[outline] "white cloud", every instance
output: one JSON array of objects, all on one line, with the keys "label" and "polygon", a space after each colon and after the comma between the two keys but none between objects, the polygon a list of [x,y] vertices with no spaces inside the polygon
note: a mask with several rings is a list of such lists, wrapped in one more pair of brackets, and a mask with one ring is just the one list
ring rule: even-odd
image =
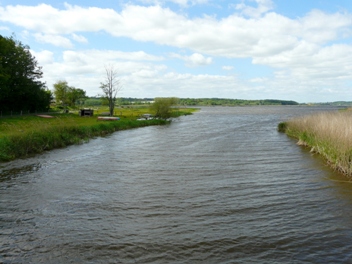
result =
[{"label": "white cloud", "polygon": [[190,0],[169,0],[169,1],[177,4],[184,7],[197,5],[200,4],[204,4],[208,2],[207,0],[194,0],[188,1]]},{"label": "white cloud", "polygon": [[257,77],[259,78],[254,78],[250,80],[250,82],[255,83],[261,83],[269,81],[268,80],[268,78],[267,78]]},{"label": "white cloud", "polygon": [[[154,64],[154,62],[161,62],[163,58],[148,54],[142,51],[138,52],[124,52],[109,50],[104,50],[64,51],[60,58],[54,59],[53,53],[47,50],[39,52],[31,51],[36,58],[39,65],[43,66],[44,76],[44,81],[46,81],[49,88],[52,89],[53,84],[58,80],[65,79],[71,85],[86,90],[88,94],[92,96],[100,93],[99,86],[105,75],[105,65],[110,64],[115,65],[122,80],[124,86],[129,87],[131,83],[140,82],[143,88],[159,79],[159,75],[163,75],[167,68],[164,64]],[[137,90],[137,87],[132,88]],[[126,88],[128,92],[130,91]]]},{"label": "white cloud", "polygon": [[88,41],[84,36],[75,34],[72,34],[72,39],[78,42],[83,43],[88,43]]},{"label": "white cloud", "polygon": [[107,29],[116,23],[119,24],[119,16],[113,9],[104,9],[93,7],[85,8],[77,6],[73,6],[65,3],[66,10],[59,10],[47,4],[40,4],[36,6],[24,6],[20,5],[12,6],[0,7],[0,20],[3,21],[12,23],[15,25],[20,26],[32,31],[41,32],[44,34],[56,35],[61,34],[71,34],[80,31],[97,31]]},{"label": "white cloud", "polygon": [[37,33],[33,35],[35,36],[35,37],[38,42],[47,43],[51,44],[55,46],[66,48],[72,48],[73,46],[73,45],[69,39],[61,36],[59,35],[54,35]]},{"label": "white cloud", "polygon": [[[119,96],[143,97],[168,96],[173,96],[184,97],[185,93],[190,97],[196,97],[200,94],[208,95],[215,94],[222,97],[234,97],[234,90],[240,92],[248,91],[248,88],[240,85],[235,76],[181,74],[176,72],[170,72],[165,64],[154,64],[155,61],[161,62],[160,57],[154,57],[145,53],[128,53],[109,51],[86,50],[81,52],[71,51],[66,51],[62,54],[62,58],[54,60],[51,52],[46,51],[40,52],[34,52],[39,64],[43,67],[44,79],[51,90],[53,85],[57,81],[64,78],[71,85],[86,90],[88,95],[92,96],[101,93],[99,86],[104,77],[104,65],[112,62],[118,70],[123,90]],[[134,56],[135,60],[125,60]],[[217,87],[224,87],[220,92]],[[109,61],[105,60],[108,58],[112,59]]]},{"label": "white cloud", "polygon": [[[0,21],[22,28],[34,36],[38,42],[47,43],[67,49],[74,48],[72,41],[92,44],[85,33],[98,32],[102,31],[113,37],[125,37],[140,42],[147,42],[176,48],[175,52],[192,52],[190,56],[173,55],[185,61],[187,66],[192,67],[211,64],[214,57],[222,57],[230,59],[237,58],[251,58],[254,65],[265,65],[274,69],[273,79],[253,79],[236,83],[245,90],[258,89],[250,85],[263,85],[262,91],[281,93],[282,89],[292,89],[296,93],[308,90],[314,92],[315,87],[321,86],[324,93],[329,94],[328,85],[341,87],[342,81],[351,80],[352,58],[352,44],[340,44],[352,36],[352,15],[348,13],[326,13],[315,9],[295,20],[273,12],[273,1],[269,0],[244,1],[236,6],[237,11],[229,16],[220,18],[213,16],[188,17],[163,6],[166,1],[153,1],[156,5],[142,6],[130,4],[123,6],[121,12],[112,9],[93,7],[84,7],[66,4],[64,9],[55,8],[47,4],[32,6],[21,5],[0,7]],[[167,59],[140,51],[127,53],[116,51],[94,50],[84,51],[65,51],[62,56],[62,61],[53,61],[48,53],[44,52],[38,56],[50,73],[50,78],[69,76],[70,80],[85,83],[92,89],[99,81],[98,75],[106,62],[119,63],[121,72],[131,84],[142,83],[146,78],[155,85],[169,85],[167,67],[161,63]],[[190,82],[216,80],[217,85],[226,79],[220,77],[180,75],[176,80],[188,87],[186,80]],[[171,0],[181,6],[186,6],[205,3],[204,1]],[[231,70],[230,66],[224,66],[223,70]],[[141,88],[134,86],[136,91]]]},{"label": "white cloud", "polygon": [[235,68],[232,66],[223,66],[222,69],[228,71],[232,70]]},{"label": "white cloud", "polygon": [[[190,49],[197,53],[234,58],[239,57],[257,57],[270,56],[293,48],[303,41],[320,45],[344,35],[351,36],[350,27],[352,23],[352,15],[339,13],[333,14],[327,14],[320,11],[314,11],[299,19],[293,20],[273,12],[265,13],[272,6],[272,1],[266,0],[256,0],[262,16],[249,19],[236,14],[220,19],[206,16],[190,19],[186,16],[174,12],[159,5],[149,6],[126,5],[120,13],[113,10],[93,7],[85,8],[66,4],[66,9],[60,10],[45,4],[34,6],[9,6],[0,9],[0,20],[14,24],[35,32],[40,32],[44,35],[62,35],[75,34],[79,32],[90,32],[105,31],[116,37],[128,37],[138,41],[150,41],[158,44]],[[77,39],[79,35],[73,35]],[[84,41],[81,35],[80,40]]]},{"label": "white cloud", "polygon": [[174,54],[169,55],[174,58],[178,58],[184,60],[186,64],[187,67],[194,67],[210,65],[212,62],[212,58],[210,57],[206,57],[201,54],[197,53],[193,53],[192,55],[188,56],[184,56],[177,54],[174,53]]},{"label": "white cloud", "polygon": [[[42,28],[49,32],[55,29],[62,34],[67,34],[75,31],[93,31],[104,30],[115,36],[125,36],[141,41],[152,41],[160,44],[192,49],[198,53],[209,54],[214,56],[237,57],[253,57],[254,59],[272,55],[292,49],[302,41],[320,44],[337,37],[336,32],[346,32],[346,28],[351,24],[350,17],[340,14],[329,15],[318,12],[313,12],[300,20],[292,20],[274,13],[269,13],[258,19],[248,19],[235,15],[219,20],[209,17],[199,18],[191,20],[186,17],[177,14],[166,8],[159,6],[152,6],[146,7],[129,5],[119,14],[112,10],[93,8],[85,9],[71,5],[68,10],[58,11],[57,23],[53,22],[53,26],[47,29],[42,25],[44,21],[38,20],[37,28]],[[66,21],[68,16],[82,18],[71,22],[67,28],[61,21]],[[86,22],[84,17],[91,17],[96,23]],[[320,26],[314,26],[309,21],[318,21]]]},{"label": "white cloud", "polygon": [[[337,79],[318,76],[317,78],[306,78],[302,75],[308,68],[298,68],[288,70],[284,68],[275,72],[275,78],[258,77],[247,80],[239,79],[236,75],[216,75],[204,74],[196,75],[188,73],[184,74],[169,70],[167,66],[162,64],[155,64],[155,62],[163,62],[157,57],[153,60],[142,60],[143,57],[149,58],[148,54],[140,55],[136,54],[108,51],[87,50],[85,51],[67,51],[62,54],[62,58],[53,59],[52,53],[47,51],[39,52],[34,54],[38,60],[39,65],[43,66],[44,78],[50,90],[56,81],[64,78],[71,85],[86,90],[88,95],[93,96],[101,93],[99,86],[104,77],[104,65],[113,63],[118,70],[123,88],[119,96],[136,97],[174,96],[181,97],[213,97],[234,98],[255,99],[276,98],[303,101],[316,101],[316,98],[330,98],[335,92],[329,91],[331,87],[343,89],[342,85]],[[313,71],[309,74],[318,74],[319,70]],[[301,96],[309,93],[309,98]],[[136,59],[127,61],[128,57]],[[339,50],[336,46],[335,55]],[[107,61],[107,57],[112,59]],[[325,51],[329,53],[334,51]]]},{"label": "white cloud", "polygon": [[31,49],[31,53],[35,56],[37,61],[40,62],[40,65],[45,64],[50,64],[54,62],[54,53],[50,51],[46,50],[44,50],[40,52],[36,52],[32,50]]},{"label": "white cloud", "polygon": [[[313,10],[306,16],[298,20],[298,22],[300,27],[301,28],[296,28],[295,34],[300,37],[307,41],[315,43],[325,43],[329,41],[334,40],[340,37],[351,37],[352,33],[350,28],[352,24],[352,14],[342,13],[328,14],[323,12],[319,10]],[[300,31],[300,29],[304,29]]]},{"label": "white cloud", "polygon": [[[237,79],[233,76],[210,75],[204,74],[199,75],[183,74],[173,72],[169,72],[162,75],[158,74],[157,78],[154,77],[147,82],[145,80],[132,78],[131,79],[127,78],[126,81],[132,89],[137,91],[139,87],[147,87],[143,91],[142,97],[169,96],[185,97],[185,93],[190,97],[196,98],[200,95],[207,97],[212,95],[214,96],[231,98],[238,93],[245,93],[249,89],[240,85]],[[222,86],[221,90],[217,89]]]},{"label": "white cloud", "polygon": [[147,53],[143,51],[130,52],[126,52],[111,50],[99,50],[93,49],[95,50],[72,51],[64,51],[64,57],[69,58],[75,60],[83,60],[90,63],[94,63],[94,61],[105,61],[109,63],[113,63],[113,62],[118,60],[135,61],[162,61],[163,57],[152,55]]},{"label": "white cloud", "polygon": [[240,4],[238,4],[234,7],[238,10],[241,10],[242,14],[243,14],[250,17],[258,17],[267,12],[273,9],[274,5],[272,1],[273,0],[252,0],[252,2],[256,2],[257,3],[257,7],[256,8],[245,4],[244,1]]},{"label": "white cloud", "polygon": [[169,2],[177,4],[184,8],[186,7],[193,6],[201,4],[205,4],[208,3],[208,0],[140,0],[138,1],[144,4],[160,5],[164,5],[168,3]]},{"label": "white cloud", "polygon": [[210,57],[205,57],[201,54],[197,53],[193,53],[188,59],[188,65],[193,66],[199,66],[210,65],[212,62],[212,58]]},{"label": "white cloud", "polygon": [[254,59],[254,63],[270,65],[276,68],[286,69],[285,72],[294,78],[299,79],[318,79],[327,81],[329,79],[344,79],[351,78],[352,62],[352,46],[344,44],[328,46],[323,48],[318,47],[318,46],[306,43],[302,43],[295,48],[289,51],[285,52],[270,57]]},{"label": "white cloud", "polygon": [[40,52],[31,51],[36,58],[40,66],[43,66],[44,78],[50,90],[56,81],[64,79],[74,86],[84,89],[91,97],[100,93],[99,87],[100,83],[103,79],[105,72],[104,66],[111,63],[117,67],[119,76],[123,78],[127,76],[131,79],[157,78],[157,74],[162,74],[168,68],[164,65],[153,64],[152,62],[160,62],[164,58],[148,54],[142,51],[136,52],[125,52],[109,50],[93,50],[75,51],[69,50],[62,53],[61,58],[54,59],[54,53],[45,50]]},{"label": "white cloud", "polygon": [[0,31],[10,31],[10,29],[9,28],[4,26],[0,26]]},{"label": "white cloud", "polygon": [[172,2],[181,5],[179,6],[184,6],[184,7],[188,6],[188,2],[190,1],[187,0],[170,0],[170,2]]}]

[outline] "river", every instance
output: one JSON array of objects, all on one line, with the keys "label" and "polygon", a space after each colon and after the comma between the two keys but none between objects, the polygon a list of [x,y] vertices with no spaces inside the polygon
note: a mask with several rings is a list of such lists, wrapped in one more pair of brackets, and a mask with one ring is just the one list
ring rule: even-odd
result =
[{"label": "river", "polygon": [[47,152],[33,157],[0,164],[0,263],[351,263],[352,259],[352,186],[344,178],[327,167],[322,159],[296,144],[294,140],[277,131],[277,124],[292,117],[333,108],[296,106],[252,107],[205,107],[195,114],[178,118],[169,125],[148,127],[117,132],[105,137],[93,139],[88,143]]}]

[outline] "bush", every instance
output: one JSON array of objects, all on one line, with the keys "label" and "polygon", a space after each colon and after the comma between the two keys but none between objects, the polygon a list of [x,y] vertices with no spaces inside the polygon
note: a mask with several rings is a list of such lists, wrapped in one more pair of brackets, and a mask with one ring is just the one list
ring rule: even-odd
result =
[{"label": "bush", "polygon": [[151,110],[155,117],[161,118],[164,119],[170,118],[172,113],[172,106],[177,104],[178,100],[179,99],[172,97],[174,98],[155,98],[155,100],[153,104],[150,106]]}]

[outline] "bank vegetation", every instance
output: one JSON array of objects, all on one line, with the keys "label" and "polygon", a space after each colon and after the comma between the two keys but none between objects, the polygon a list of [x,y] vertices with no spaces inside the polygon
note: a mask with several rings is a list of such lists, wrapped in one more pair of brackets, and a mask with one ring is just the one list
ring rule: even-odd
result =
[{"label": "bank vegetation", "polygon": [[319,154],[324,157],[330,166],[334,169],[344,174],[352,180],[352,111],[348,111],[328,112],[324,112],[295,118],[284,123],[280,123],[278,127],[279,131],[284,132],[289,136],[297,139],[299,145],[309,147],[311,151]]},{"label": "bank vegetation", "polygon": [[[18,158],[27,157],[31,155],[41,153],[44,151],[65,147],[69,145],[78,144],[86,142],[91,138],[107,135],[116,131],[154,125],[164,125],[169,123],[170,121],[163,119],[138,120],[141,115],[149,112],[149,108],[130,108],[126,109],[121,109],[117,110],[120,120],[116,121],[100,121],[96,118],[108,110],[106,109],[96,110],[94,116],[88,116],[82,117],[75,113],[50,113],[51,118],[45,118],[35,115],[11,116],[0,118],[0,162],[9,161]],[[182,115],[189,114],[195,109],[174,109],[172,116],[175,117]]]}]

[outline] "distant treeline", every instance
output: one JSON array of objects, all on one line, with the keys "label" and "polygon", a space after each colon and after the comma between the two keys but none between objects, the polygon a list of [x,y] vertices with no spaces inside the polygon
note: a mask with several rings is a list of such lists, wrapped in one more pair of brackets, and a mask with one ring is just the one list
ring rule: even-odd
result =
[{"label": "distant treeline", "polygon": [[179,103],[182,105],[189,105],[193,106],[197,105],[202,106],[238,106],[259,105],[298,105],[298,103],[294,101],[278,100],[273,99],[257,100],[251,100],[233,99],[211,98],[203,98],[195,99],[187,98],[185,99],[179,99]]},{"label": "distant treeline", "polygon": [[[296,101],[288,100],[267,99],[263,100],[251,100],[235,99],[213,98],[179,98],[178,105],[193,106],[239,106],[262,105],[300,105]],[[116,104],[123,106],[133,105],[152,104],[155,98],[139,98],[124,97],[120,98],[117,98]],[[80,105],[91,106],[96,106],[105,105],[106,103],[103,98],[89,97],[84,100],[86,101],[80,103]],[[335,102],[307,103],[300,104],[303,105],[320,105],[343,106],[352,106],[352,101],[337,101]]]},{"label": "distant treeline", "polygon": [[334,102],[315,103],[311,103],[308,105],[324,105],[339,106],[352,106],[352,102],[350,101],[336,101]]},{"label": "distant treeline", "polygon": [[[193,106],[239,106],[262,105],[298,105],[298,103],[294,101],[280,100],[273,99],[257,100],[228,99],[216,98],[200,98],[196,99],[192,98],[178,98],[178,105]],[[154,98],[118,98],[116,103],[119,105],[133,105],[146,104],[150,104],[154,102]],[[104,100],[100,98],[87,98],[84,104],[88,106],[100,105],[104,104]]]}]

